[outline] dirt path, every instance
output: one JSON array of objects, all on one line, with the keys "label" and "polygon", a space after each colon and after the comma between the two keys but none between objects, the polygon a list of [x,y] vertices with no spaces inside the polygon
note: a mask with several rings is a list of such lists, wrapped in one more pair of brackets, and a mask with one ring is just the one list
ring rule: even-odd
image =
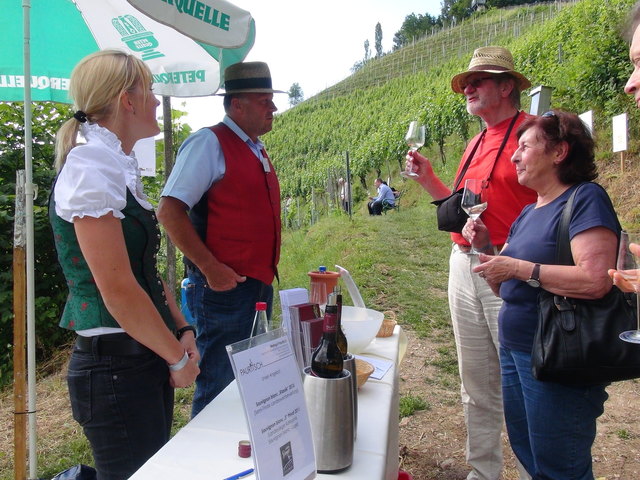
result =
[{"label": "dirt path", "polygon": [[[400,443],[401,467],[412,475],[415,480],[464,480],[469,470],[466,464],[464,451],[466,435],[457,379],[448,384],[433,380],[438,377],[438,368],[430,365],[438,355],[438,345],[427,339],[418,339],[412,331],[406,329],[409,340],[408,349],[400,369],[400,395],[421,396],[428,404],[428,408],[402,420],[400,424]],[[615,479],[634,480],[640,479],[640,381],[634,380],[613,384],[608,390],[610,397],[605,406],[605,412],[598,421],[598,434],[593,448],[594,472],[598,480],[611,480]],[[506,459],[503,480],[518,479],[506,434],[503,435]]]},{"label": "dirt path", "polygon": [[[442,373],[442,366],[436,366],[444,351],[451,348],[450,344],[432,338],[420,339],[409,329],[405,328],[409,341],[408,349],[400,369],[400,391],[402,396],[420,397],[427,402],[427,408],[401,420],[400,425],[400,441],[401,467],[412,475],[414,480],[464,480],[469,470],[464,460],[465,430],[459,395],[459,383],[455,373]],[[599,419],[597,437],[593,450],[595,475],[600,480],[640,480],[640,381],[617,382],[608,389],[610,397],[605,406],[605,414]],[[59,372],[38,382],[39,413],[38,422],[40,452],[61,455],[65,449],[62,437],[79,437],[81,433],[71,418],[63,374]],[[12,478],[11,471],[13,440],[12,424],[13,416],[12,399],[9,394],[0,398],[0,479]],[[505,433],[504,438],[506,462],[503,480],[516,480],[517,476]]]}]

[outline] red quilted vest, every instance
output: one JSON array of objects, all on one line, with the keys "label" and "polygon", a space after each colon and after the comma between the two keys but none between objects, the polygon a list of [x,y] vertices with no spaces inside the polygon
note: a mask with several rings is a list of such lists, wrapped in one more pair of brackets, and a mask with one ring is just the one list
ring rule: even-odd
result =
[{"label": "red quilted vest", "polygon": [[207,218],[205,242],[209,249],[218,260],[234,269],[239,274],[254,278],[270,285],[276,275],[280,252],[281,234],[280,201],[280,187],[275,171],[265,151],[261,153],[267,158],[271,171],[267,173],[249,146],[222,122],[221,123],[210,128],[218,138],[225,158],[225,174],[221,180],[213,184],[207,193]]}]

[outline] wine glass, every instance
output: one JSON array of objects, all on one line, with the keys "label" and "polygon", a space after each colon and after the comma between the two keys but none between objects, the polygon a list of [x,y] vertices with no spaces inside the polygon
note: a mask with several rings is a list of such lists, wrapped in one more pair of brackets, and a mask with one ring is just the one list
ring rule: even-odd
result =
[{"label": "wine glass", "polygon": [[324,282],[319,281],[311,282],[310,289],[310,294],[309,299],[310,303],[314,303],[319,305],[321,311],[323,314],[327,303],[328,297],[326,286]]},{"label": "wine glass", "polygon": [[[405,140],[411,151],[415,151],[425,144],[425,125],[419,125],[417,121],[411,121],[406,135]],[[404,177],[416,177],[419,175],[413,171],[413,163],[409,162],[405,170],[400,173]]]},{"label": "wine glass", "polygon": [[[617,267],[618,272],[628,281],[631,283],[637,295],[640,293],[640,259],[634,255],[629,250],[630,243],[640,243],[640,234],[636,233],[630,233],[623,231],[621,235],[618,254]],[[640,301],[637,301],[637,310],[638,326],[636,330],[622,332],[619,336],[622,340],[633,343],[640,343]]]},{"label": "wine glass", "polygon": [[[461,206],[471,219],[475,222],[487,207],[487,202],[485,196],[485,192],[483,188],[483,181],[475,179],[466,179],[463,194],[461,202]],[[480,253],[472,246],[470,253]]]}]

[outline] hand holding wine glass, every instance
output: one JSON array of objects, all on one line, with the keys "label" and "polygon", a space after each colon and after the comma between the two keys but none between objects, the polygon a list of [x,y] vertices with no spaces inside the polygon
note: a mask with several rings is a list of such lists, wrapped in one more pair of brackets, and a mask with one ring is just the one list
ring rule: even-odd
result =
[{"label": "hand holding wine glass", "polygon": [[[405,139],[406,142],[412,152],[418,150],[425,142],[425,125],[419,125],[417,121],[411,121]],[[412,161],[408,161],[405,170],[401,172],[401,175],[405,177],[416,177],[419,175],[414,172]]]},{"label": "hand holding wine glass", "polygon": [[[640,258],[634,255],[629,249],[631,243],[640,244],[640,234],[636,233],[630,233],[623,231],[621,235],[618,254],[617,267],[617,272],[628,282],[632,285],[637,295],[640,291]],[[625,331],[620,334],[620,338],[625,341],[633,343],[640,343],[640,302],[637,302],[637,310],[638,326],[636,330]]]},{"label": "hand holding wine glass", "polygon": [[[485,192],[483,188],[483,181],[475,179],[465,179],[465,185],[461,202],[461,206],[474,222],[479,218],[482,213],[487,207],[487,202],[485,196]],[[470,253],[480,253],[472,246]]]}]

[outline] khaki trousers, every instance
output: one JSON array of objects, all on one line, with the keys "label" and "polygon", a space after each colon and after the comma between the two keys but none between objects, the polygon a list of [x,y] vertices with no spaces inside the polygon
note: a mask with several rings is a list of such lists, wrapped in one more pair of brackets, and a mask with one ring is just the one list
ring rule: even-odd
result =
[{"label": "khaki trousers", "polygon": [[[479,264],[478,256],[464,253],[454,244],[450,259],[450,266],[448,290],[449,302],[456,345],[461,383],[461,395],[467,431],[466,459],[472,470],[466,479],[471,480],[499,480],[503,465],[501,433],[504,421],[502,404],[498,333],[498,314],[503,301],[494,295],[487,283],[477,274],[472,272],[473,267]],[[529,478],[520,467],[521,478]]]}]

